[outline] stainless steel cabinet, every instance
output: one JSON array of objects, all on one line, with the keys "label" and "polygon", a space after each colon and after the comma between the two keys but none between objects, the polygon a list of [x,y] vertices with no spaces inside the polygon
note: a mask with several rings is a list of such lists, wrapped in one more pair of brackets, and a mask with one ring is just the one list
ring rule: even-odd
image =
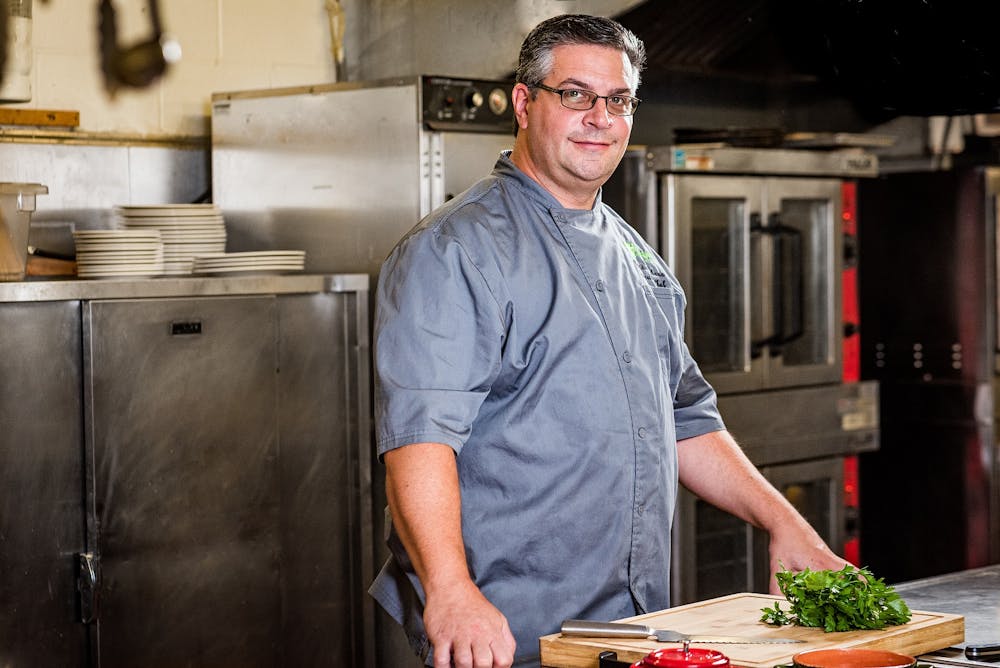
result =
[{"label": "stainless steel cabinet", "polygon": [[278,369],[276,300],[270,297],[95,301],[84,304],[88,548],[98,556],[102,579],[95,623],[100,642],[95,644],[96,664],[104,667],[146,665],[279,666],[281,625],[281,559],[277,373]]},{"label": "stainless steel cabinet", "polygon": [[84,548],[82,497],[80,319],[78,302],[0,304],[0,666],[15,668],[26,666],[84,666],[87,628],[78,622],[74,555]]},{"label": "stainless steel cabinet", "polygon": [[[372,576],[372,547],[367,290],[232,294],[232,284],[213,296],[99,298],[36,304],[0,304],[1,424],[15,426],[0,436],[0,461],[7,484],[0,494],[4,512],[0,533],[4,609],[0,614],[0,664],[14,668],[40,665],[242,667],[374,665],[373,608],[365,589]],[[13,403],[21,390],[29,397],[46,394],[45,406],[26,413]],[[58,342],[45,341],[38,332],[65,332]],[[23,350],[20,363],[10,350]],[[7,577],[23,569],[25,578]]]}]

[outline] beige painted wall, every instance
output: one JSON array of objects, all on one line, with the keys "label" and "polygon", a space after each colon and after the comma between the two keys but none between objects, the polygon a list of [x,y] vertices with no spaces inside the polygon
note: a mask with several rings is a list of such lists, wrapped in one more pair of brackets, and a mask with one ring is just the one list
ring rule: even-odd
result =
[{"label": "beige painted wall", "polygon": [[[330,47],[329,23],[324,0],[159,0],[163,26],[182,46],[183,56],[159,82],[146,89],[123,90],[112,100],[105,91],[99,66],[97,0],[34,0],[32,27],[32,101],[2,105],[6,107],[80,111],[80,131],[136,134],[142,136],[177,135],[208,136],[212,92],[333,82],[336,78]],[[118,14],[120,41],[129,44],[146,38],[149,28],[146,0],[113,0]]]}]

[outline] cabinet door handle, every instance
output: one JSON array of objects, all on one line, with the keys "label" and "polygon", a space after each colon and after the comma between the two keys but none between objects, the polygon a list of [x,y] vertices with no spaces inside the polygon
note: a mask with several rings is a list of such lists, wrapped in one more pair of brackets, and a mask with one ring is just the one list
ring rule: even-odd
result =
[{"label": "cabinet door handle", "polygon": [[77,554],[78,569],[77,586],[80,596],[80,603],[81,623],[90,624],[98,620],[99,607],[101,574],[99,557],[91,552]]}]

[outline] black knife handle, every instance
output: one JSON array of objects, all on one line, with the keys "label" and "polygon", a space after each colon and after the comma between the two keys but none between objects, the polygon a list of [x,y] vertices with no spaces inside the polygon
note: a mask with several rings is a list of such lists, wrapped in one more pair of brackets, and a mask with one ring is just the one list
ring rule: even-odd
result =
[{"label": "black knife handle", "polygon": [[970,659],[982,661],[1000,661],[1000,643],[996,644],[970,645],[965,648],[965,656]]},{"label": "black knife handle", "polygon": [[599,663],[599,668],[630,668],[632,664],[618,660],[617,653],[612,651],[603,651],[598,655]]}]

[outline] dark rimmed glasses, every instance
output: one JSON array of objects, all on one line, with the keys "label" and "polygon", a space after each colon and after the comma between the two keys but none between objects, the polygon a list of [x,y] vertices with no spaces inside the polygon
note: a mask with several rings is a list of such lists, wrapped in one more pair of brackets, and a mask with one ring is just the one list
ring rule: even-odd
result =
[{"label": "dark rimmed glasses", "polygon": [[629,95],[617,94],[602,96],[593,91],[575,88],[558,89],[547,86],[541,83],[537,83],[532,86],[556,94],[560,96],[562,106],[573,110],[584,111],[592,109],[595,105],[598,99],[604,99],[609,113],[620,116],[629,116],[633,114],[641,101],[640,99]]}]

